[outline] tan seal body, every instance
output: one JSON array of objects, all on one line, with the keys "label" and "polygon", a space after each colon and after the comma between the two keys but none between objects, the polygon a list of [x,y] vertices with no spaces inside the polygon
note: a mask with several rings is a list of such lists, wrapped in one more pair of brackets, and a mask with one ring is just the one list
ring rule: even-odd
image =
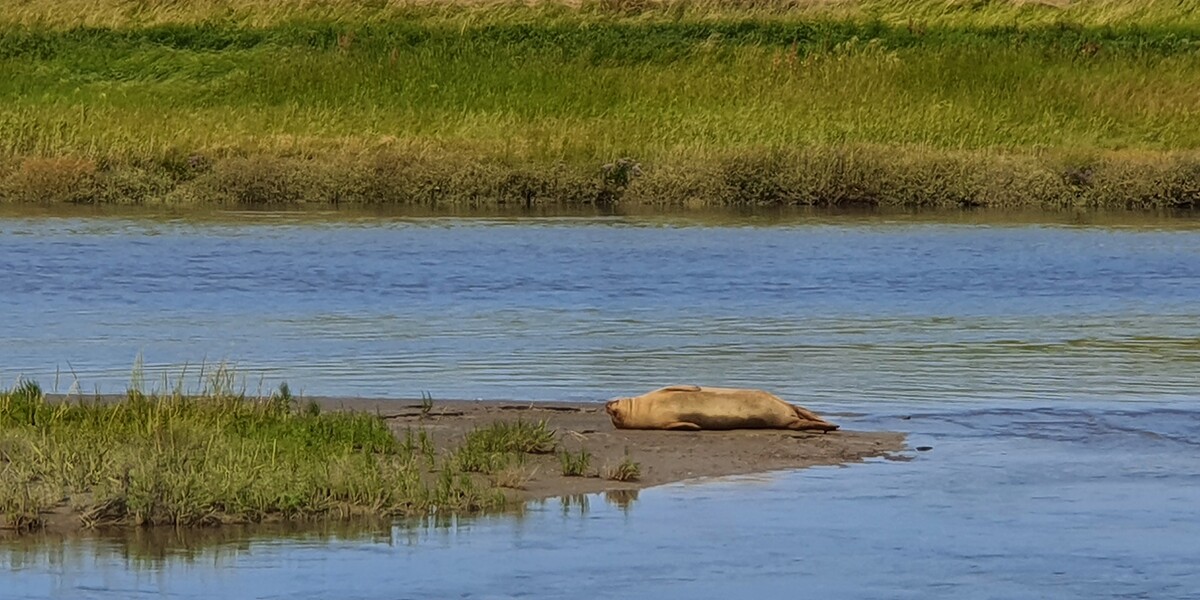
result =
[{"label": "tan seal body", "polygon": [[606,411],[617,429],[729,430],[734,429],[783,429],[829,431],[836,430],[838,426],[828,422],[806,409],[789,404],[778,397],[762,390],[678,385],[661,388],[640,396],[611,400],[606,405]]}]

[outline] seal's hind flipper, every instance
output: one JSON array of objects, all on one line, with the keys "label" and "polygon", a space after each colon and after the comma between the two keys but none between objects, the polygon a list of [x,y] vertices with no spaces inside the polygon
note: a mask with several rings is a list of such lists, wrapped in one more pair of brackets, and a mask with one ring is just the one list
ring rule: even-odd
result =
[{"label": "seal's hind flipper", "polygon": [[659,391],[666,392],[700,392],[702,387],[694,385],[672,385],[660,389]]},{"label": "seal's hind flipper", "polygon": [[825,422],[823,418],[822,418],[815,413],[809,410],[799,406],[792,404],[790,405],[798,417],[805,420],[821,422]]},{"label": "seal's hind flipper", "polygon": [[805,408],[793,404],[791,405],[800,423],[789,424],[788,428],[795,430],[812,430],[831,431],[836,430],[840,427],[827,421],[815,413]]},{"label": "seal's hind flipper", "polygon": [[670,423],[663,428],[667,430],[686,431],[698,431],[702,429],[698,424],[682,421]]},{"label": "seal's hind flipper", "polygon": [[787,425],[787,429],[798,431],[817,431],[826,432],[838,430],[840,426],[821,420],[811,420],[799,419]]}]

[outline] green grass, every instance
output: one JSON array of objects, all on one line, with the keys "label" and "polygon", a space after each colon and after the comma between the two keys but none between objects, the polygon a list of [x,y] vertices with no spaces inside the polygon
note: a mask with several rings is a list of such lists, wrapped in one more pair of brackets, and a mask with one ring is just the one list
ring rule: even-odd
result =
[{"label": "green grass", "polygon": [[362,413],[297,410],[286,391],[258,400],[218,389],[197,396],[149,395],[134,391],[118,402],[48,402],[38,385],[26,381],[0,395],[0,525],[23,530],[40,526],[48,511],[65,508],[88,526],[115,524],[158,525],[205,525],[217,523],[363,515],[394,515],[496,509],[505,503],[502,494],[479,484],[448,461],[433,466],[432,446],[423,434],[402,444],[378,417]]},{"label": "green grass", "polygon": [[585,449],[581,449],[576,455],[566,451],[559,452],[559,456],[562,474],[569,477],[583,477],[587,475],[591,460],[591,454]]},{"label": "green grass", "polygon": [[545,421],[527,423],[522,421],[508,422],[501,421],[477,428],[466,436],[464,442],[454,454],[453,459],[457,467],[463,471],[488,474],[495,474],[510,467],[519,466],[524,454],[545,454],[553,451],[557,444],[555,433],[548,429]]},{"label": "green grass", "polygon": [[606,468],[603,475],[606,479],[623,482],[640,480],[641,474],[641,464],[635,461],[627,454],[620,463],[615,466]]},{"label": "green grass", "polygon": [[[1196,204],[1200,157],[1200,17],[1173,1],[1078,2],[1065,9],[1032,2],[685,3],[595,2],[576,10],[561,6],[397,7],[364,3],[140,3],[94,0],[87,11],[51,11],[49,2],[35,0],[1,18],[0,22],[0,200],[51,202],[512,204],[654,202],[670,204],[793,203],[996,204],[992,190],[1018,187],[1029,204],[1114,204],[1173,206]],[[604,168],[623,157],[637,164],[641,177],[612,177]],[[811,173],[843,190],[780,181]],[[1151,191],[1131,195],[1125,188],[1139,185]]]},{"label": "green grass", "polygon": [[12,156],[74,154],[93,158],[159,156],[175,150],[223,156],[243,152],[299,153],[325,151],[361,152],[379,145],[477,153],[537,162],[605,160],[625,155],[656,162],[680,152],[695,157],[737,148],[857,143],[909,144],[948,149],[1051,147],[1194,149],[1200,145],[1200,93],[1192,83],[1200,65],[1200,43],[1162,33],[1124,33],[1067,29],[952,31],[914,35],[906,29],[875,25],[755,22],[652,24],[618,21],[567,26],[494,24],[463,32],[403,23],[338,30],[323,26],[288,25],[272,31],[248,31],[237,27],[179,26],[156,32],[28,32],[0,42],[4,46],[0,153]]}]

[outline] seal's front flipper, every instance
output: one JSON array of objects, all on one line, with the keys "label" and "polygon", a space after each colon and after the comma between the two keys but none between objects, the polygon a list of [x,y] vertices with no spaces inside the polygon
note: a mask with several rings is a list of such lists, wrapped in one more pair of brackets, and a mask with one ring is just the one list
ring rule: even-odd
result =
[{"label": "seal's front flipper", "polygon": [[671,423],[665,426],[664,429],[668,430],[685,431],[698,431],[702,429],[699,425],[689,422],[680,421]]}]

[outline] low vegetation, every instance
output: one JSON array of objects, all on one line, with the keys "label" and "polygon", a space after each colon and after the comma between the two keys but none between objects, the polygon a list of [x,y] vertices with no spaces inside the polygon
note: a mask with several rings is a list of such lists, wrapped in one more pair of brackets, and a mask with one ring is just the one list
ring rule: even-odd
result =
[{"label": "low vegetation", "polygon": [[463,471],[487,474],[494,474],[520,464],[524,459],[524,454],[545,454],[553,451],[557,443],[555,433],[548,429],[545,422],[528,423],[521,421],[513,422],[498,422],[479,427],[467,435],[465,441],[453,456],[454,464]]},{"label": "low vegetation", "polygon": [[[285,383],[269,396],[251,397],[235,390],[236,375],[223,366],[200,378],[202,391],[190,394],[178,383],[168,393],[143,393],[141,362],[135,365],[132,388],[123,397],[49,398],[35,382],[23,381],[0,393],[0,529],[31,530],[43,527],[177,526],[450,514],[489,511],[509,507],[537,474],[560,461],[563,476],[590,476],[592,455],[585,447],[574,453],[560,449],[559,436],[545,421],[503,420],[484,424],[436,441],[426,428],[427,410],[409,428],[392,430],[384,418],[367,412],[322,409],[320,403],[297,401]],[[605,477],[621,481],[636,479],[639,467],[626,456],[624,463]]]},{"label": "low vegetation", "polygon": [[567,451],[563,451],[559,453],[559,458],[563,476],[574,477],[582,477],[586,476],[590,465],[591,455],[586,449],[582,449],[577,453],[573,454]]},{"label": "low vegetation", "polygon": [[[357,515],[399,515],[495,509],[505,505],[505,496],[467,474],[457,460],[438,460],[424,431],[398,440],[379,417],[363,413],[298,410],[286,389],[267,398],[250,398],[218,389],[196,396],[143,394],[135,391],[120,401],[48,402],[37,384],[24,382],[0,395],[0,521],[4,527],[22,529],[39,527],[47,515],[61,510],[78,516],[84,526],[123,525],[194,525],[319,517],[347,517]],[[489,432],[476,434],[479,439],[508,441]],[[505,448],[528,448],[531,442],[521,439]]]},{"label": "low vegetation", "polygon": [[1069,206],[1190,207],[1200,200],[1200,14],[1170,0],[989,1],[943,0],[723,1],[586,0],[580,3],[461,3],[203,1],[87,0],[26,0],[0,17],[0,202],[55,203],[496,206],[744,205]]},{"label": "low vegetation", "polygon": [[610,480],[626,482],[627,481],[638,481],[641,477],[641,465],[626,454],[622,461],[615,466],[607,467],[604,472],[604,477]]}]

